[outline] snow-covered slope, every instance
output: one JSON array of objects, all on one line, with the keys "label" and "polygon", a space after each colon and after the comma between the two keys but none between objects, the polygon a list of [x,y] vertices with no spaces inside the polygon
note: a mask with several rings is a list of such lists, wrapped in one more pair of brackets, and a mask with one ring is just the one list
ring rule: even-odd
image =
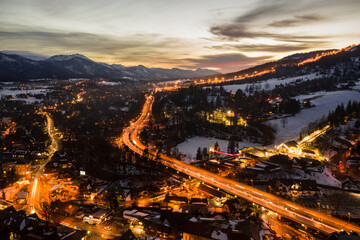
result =
[{"label": "snow-covered slope", "polygon": [[48,56],[43,55],[30,52],[26,51],[14,51],[6,50],[1,52],[8,55],[16,55],[21,56],[28,59],[38,61],[44,60],[48,58]]},{"label": "snow-covered slope", "polygon": [[93,61],[83,55],[79,54],[72,54],[70,55],[55,55],[46,59],[46,61],[67,61],[71,60],[75,58],[79,58],[91,61]]},{"label": "snow-covered slope", "polygon": [[284,85],[302,81],[311,80],[318,78],[323,77],[323,75],[318,73],[309,73],[311,74],[307,74],[294,77],[282,78],[273,78],[259,82],[252,84],[242,84],[226,85],[222,87],[226,90],[226,91],[235,93],[236,91],[240,89],[245,93],[245,89],[251,85],[254,85],[254,87],[258,87],[259,90],[272,90],[278,85]]},{"label": "snow-covered slope", "polygon": [[[356,91],[346,90],[341,91],[327,92],[312,93],[309,97],[320,96],[317,98],[310,101],[315,105],[315,107],[303,109],[297,114],[291,117],[287,117],[284,125],[281,119],[268,120],[268,124],[277,127],[276,139],[274,143],[275,145],[292,140],[296,140],[300,133],[302,129],[310,123],[315,121],[328,114],[329,112],[334,110],[338,105],[342,103],[345,105],[350,101],[360,101],[360,92]],[[303,95],[297,97],[300,99],[307,98]]]}]

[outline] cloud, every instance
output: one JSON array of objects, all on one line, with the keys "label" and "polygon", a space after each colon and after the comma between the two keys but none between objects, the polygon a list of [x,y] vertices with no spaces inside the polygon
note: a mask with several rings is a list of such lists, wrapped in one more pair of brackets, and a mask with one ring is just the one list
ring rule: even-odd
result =
[{"label": "cloud", "polygon": [[[238,14],[234,16],[226,21],[215,23],[209,26],[209,31],[213,36],[206,39],[215,43],[207,48],[224,52],[248,53],[252,55],[259,56],[259,55],[283,57],[294,52],[315,50],[314,49],[334,47],[334,42],[339,42],[339,38],[346,38],[341,32],[348,32],[356,25],[354,19],[350,20],[356,11],[355,9],[360,9],[360,1],[352,0],[345,0],[341,2],[334,0],[320,0],[316,1],[306,0],[300,1],[278,0],[260,0],[252,4],[250,9],[238,9]],[[250,66],[262,63],[268,58],[264,57],[264,59],[249,59],[237,62],[242,66]],[[356,35],[352,29],[348,36],[354,39]],[[322,8],[321,12],[314,12],[314,9]],[[343,24],[346,17],[348,25]],[[327,31],[327,29],[334,29],[334,31]],[[230,66],[233,61],[229,61]]]},{"label": "cloud", "polygon": [[317,15],[311,14],[306,14],[308,15],[296,16],[292,19],[288,19],[272,22],[274,23],[269,24],[269,26],[274,27],[289,27],[307,24],[309,24],[327,19],[325,18]]},{"label": "cloud", "polygon": [[245,25],[243,24],[225,24],[223,25],[214,26],[210,28],[210,32],[217,36],[231,38],[229,39],[238,38],[251,38],[264,37],[268,37],[272,35],[265,32],[257,32],[249,31]]},{"label": "cloud", "polygon": [[235,41],[234,40],[249,38],[249,39],[262,38],[269,38],[277,41],[288,42],[302,42],[305,40],[324,39],[328,36],[316,36],[296,34],[283,34],[271,32],[261,31],[254,31],[250,30],[243,24],[225,24],[211,27],[210,30],[211,33],[224,39]]},{"label": "cloud", "polygon": [[74,32],[57,32],[46,29],[45,30],[29,31],[17,29],[16,31],[6,30],[0,30],[1,39],[0,40],[0,45],[13,46],[13,49],[22,49],[38,53],[46,53],[47,55],[58,54],[62,54],[81,53],[94,60],[110,63],[116,63],[129,66],[141,64],[150,67],[184,67],[188,69],[205,68],[209,68],[218,69],[223,72],[234,71],[255,65],[267,58],[266,57],[256,58],[252,58],[242,54],[230,54],[206,55],[197,57],[192,54],[188,47],[189,43],[180,40],[175,38],[165,38],[156,34],[137,34],[121,38],[109,35],[103,35],[90,33]]},{"label": "cloud", "polygon": [[[251,9],[225,23],[214,25],[209,28],[209,32],[220,38],[222,40],[236,41],[240,39],[269,39],[282,42],[296,42],[305,40],[309,41],[310,40],[327,38],[329,36],[320,36],[303,34],[298,31],[293,31],[291,27],[301,26],[330,19],[313,13],[309,13],[310,5],[309,3],[305,4],[293,1],[281,0],[267,0],[265,1],[261,1]],[[274,27],[279,28],[283,28],[281,32],[273,30]],[[297,12],[299,15],[292,15],[291,12]]]},{"label": "cloud", "polygon": [[8,41],[16,41],[17,39],[24,44],[29,43],[35,40],[44,44],[52,46],[65,47],[84,49],[96,52],[100,50],[106,53],[112,53],[116,49],[126,49],[133,48],[141,46],[146,47],[157,47],[162,45],[162,43],[151,41],[145,41],[146,37],[141,35],[137,35],[126,38],[119,39],[111,36],[94,34],[90,33],[74,32],[55,32],[33,31],[0,31],[0,35],[4,38],[0,41],[7,41],[3,39],[8,39]]},{"label": "cloud", "polygon": [[124,37],[119,37],[108,35],[79,32],[56,32],[48,29],[32,30],[18,29],[14,30],[4,29],[0,30],[0,45],[12,50],[17,50],[21,49],[33,52],[42,53],[47,55],[58,54],[81,53],[95,60],[111,63],[120,63],[130,65],[134,65],[139,64],[139,60],[143,65],[153,66],[159,63],[165,58],[175,58],[171,55],[172,49],[185,49],[188,43],[175,38],[165,38],[157,34],[136,34]]},{"label": "cloud", "polygon": [[266,1],[262,1],[256,6],[251,10],[244,14],[235,18],[234,22],[239,23],[247,23],[252,22],[256,20],[266,18],[270,16],[274,16],[288,11],[288,10],[296,5],[297,4],[293,1],[289,1],[285,0],[278,1],[264,0]]},{"label": "cloud", "polygon": [[235,53],[229,53],[225,54],[204,55],[199,58],[193,58],[183,59],[182,61],[187,63],[181,66],[187,68],[217,68],[222,70],[222,72],[231,72],[236,71],[250,67],[258,64],[263,63],[271,58],[270,56],[254,57],[249,57],[243,54]]},{"label": "cloud", "polygon": [[[118,63],[126,65],[133,65],[142,64],[151,67],[173,67],[175,66],[193,69],[198,68],[207,68],[218,69],[222,72],[233,72],[263,63],[268,60],[272,59],[273,56],[249,57],[241,53],[225,53],[209,55],[205,55],[198,57],[183,57],[187,55],[193,56],[184,50],[189,45],[176,38],[165,38],[156,34],[138,34],[121,38],[109,35],[103,35],[90,33],[74,32],[57,32],[49,30],[28,31],[18,29],[13,31],[7,30],[0,30],[0,34],[3,38],[0,41],[0,45],[14,46],[14,49],[24,49],[33,52],[51,54],[60,54],[81,53],[96,61],[103,61],[109,63]],[[311,42],[306,43],[300,38],[296,40],[299,41],[299,46],[287,46],[255,45],[244,45],[238,44],[234,45],[226,44],[219,46],[209,47],[217,50],[249,52],[254,51],[277,52],[283,52],[293,50],[301,50],[306,48],[307,44],[311,44]],[[258,36],[263,33],[257,33],[258,35],[253,34],[253,37]],[[272,34],[264,33],[263,35],[269,36]],[[245,29],[245,36],[247,32]]]},{"label": "cloud", "polygon": [[244,52],[261,52],[282,53],[305,50],[310,48],[314,46],[315,45],[318,47],[326,46],[327,41],[299,41],[299,43],[297,44],[282,44],[278,45],[260,44],[225,44],[221,45],[213,46],[211,48],[219,50],[234,50]]}]

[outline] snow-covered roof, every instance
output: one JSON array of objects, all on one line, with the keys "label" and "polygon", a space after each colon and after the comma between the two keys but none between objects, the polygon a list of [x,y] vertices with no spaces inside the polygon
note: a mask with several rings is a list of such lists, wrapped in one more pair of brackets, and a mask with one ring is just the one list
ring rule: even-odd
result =
[{"label": "snow-covered roof", "polygon": [[220,240],[227,240],[228,238],[227,234],[223,232],[220,230],[214,230],[211,235],[212,240],[213,239]]}]

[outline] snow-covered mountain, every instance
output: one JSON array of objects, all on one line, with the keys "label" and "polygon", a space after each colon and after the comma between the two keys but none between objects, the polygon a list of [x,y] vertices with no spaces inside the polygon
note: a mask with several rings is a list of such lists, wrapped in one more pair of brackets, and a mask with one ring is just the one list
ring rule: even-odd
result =
[{"label": "snow-covered mountain", "polygon": [[34,58],[26,57],[28,55],[0,52],[0,81],[14,81],[44,78],[60,79],[75,78],[98,78],[119,79],[124,78],[138,80],[156,80],[180,78],[191,78],[217,74],[220,74],[215,71],[204,69],[197,69],[196,71],[179,69],[175,68],[171,69],[153,68],[148,68],[142,65],[130,67],[126,67],[122,65],[116,64],[111,65],[104,63],[94,61],[80,54],[64,55],[57,55],[47,58],[39,60],[34,60]]},{"label": "snow-covered mountain", "polygon": [[148,68],[142,65],[128,67],[118,64],[111,65],[104,63],[94,61],[80,54],[64,55],[57,55],[41,60],[37,60],[31,59],[23,55],[13,54],[7,54],[0,52],[0,81],[17,81],[30,79],[49,78],[55,79],[84,78],[128,79],[141,80],[160,80],[184,78],[198,78],[213,75],[220,78],[231,79],[240,79],[255,77],[264,79],[318,73],[326,74],[333,73],[337,75],[350,76],[355,79],[360,73],[360,45],[354,45],[347,48],[339,50],[334,49],[294,54],[279,60],[263,64],[233,73],[221,74],[215,71],[204,69],[198,69],[194,71],[175,68],[170,69],[156,68]]},{"label": "snow-covered mountain", "polygon": [[39,61],[44,60],[48,58],[48,56],[43,55],[30,52],[26,51],[15,51],[5,50],[0,52],[5,54],[12,55],[18,55],[28,59]]},{"label": "snow-covered mountain", "polygon": [[75,58],[79,58],[87,60],[92,61],[92,60],[83,55],[79,54],[72,54],[70,55],[55,55],[46,59],[46,61],[67,61],[71,60]]},{"label": "snow-covered mountain", "polygon": [[315,73],[322,73],[328,75],[336,70],[334,69],[340,69],[341,74],[343,74],[342,69],[346,72],[353,72],[354,78],[360,71],[360,66],[359,62],[360,56],[360,45],[354,45],[341,49],[336,49],[316,51],[304,53],[299,53],[288,56],[276,61],[270,62],[239,71],[225,74],[221,74],[217,76],[218,78],[233,79],[239,78],[241,79],[254,77],[259,79],[287,77]]}]

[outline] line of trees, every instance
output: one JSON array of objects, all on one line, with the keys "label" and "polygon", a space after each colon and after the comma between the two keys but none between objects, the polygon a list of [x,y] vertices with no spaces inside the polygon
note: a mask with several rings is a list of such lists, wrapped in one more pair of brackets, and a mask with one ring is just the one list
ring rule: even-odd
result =
[{"label": "line of trees", "polygon": [[360,117],[360,102],[354,101],[349,101],[346,106],[346,107],[342,104],[338,105],[334,111],[332,111],[328,114],[327,121],[333,126],[337,126],[342,123],[346,120],[359,119]]}]

